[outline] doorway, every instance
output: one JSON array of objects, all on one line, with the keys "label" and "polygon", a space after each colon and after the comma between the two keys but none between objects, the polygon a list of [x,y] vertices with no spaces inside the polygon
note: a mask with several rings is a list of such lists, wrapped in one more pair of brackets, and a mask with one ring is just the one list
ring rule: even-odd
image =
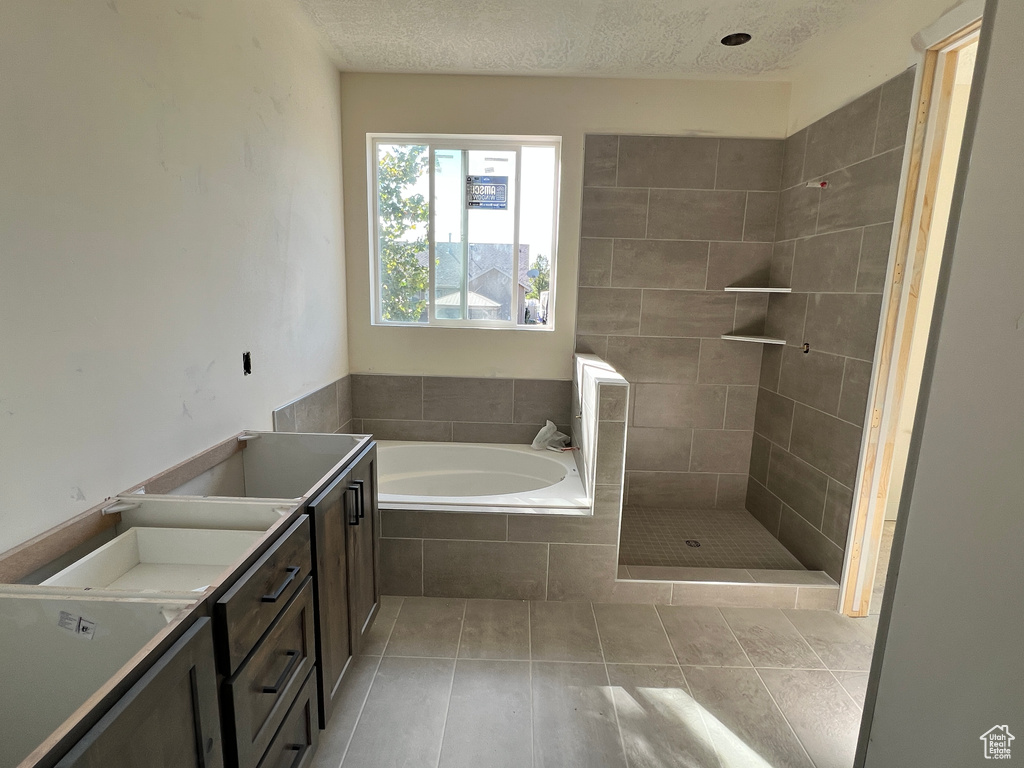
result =
[{"label": "doorway", "polygon": [[936,291],[975,64],[980,26],[979,21],[929,49],[925,55],[901,220],[881,328],[881,345],[874,377],[870,426],[861,460],[858,491],[850,527],[848,553],[841,586],[841,611],[852,617],[879,613],[887,572],[894,528],[903,496],[910,440],[915,420]]}]

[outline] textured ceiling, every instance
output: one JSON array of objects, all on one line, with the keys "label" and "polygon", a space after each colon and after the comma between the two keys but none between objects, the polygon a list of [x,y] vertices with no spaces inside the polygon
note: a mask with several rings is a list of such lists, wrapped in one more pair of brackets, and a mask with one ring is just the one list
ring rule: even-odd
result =
[{"label": "textured ceiling", "polygon": [[[807,43],[835,31],[851,19],[884,8],[896,0],[516,0],[502,3],[495,0],[298,0],[330,43],[335,63],[344,71],[578,75],[628,77],[769,77],[786,69]],[[753,34],[753,41],[739,48],[726,48],[718,42],[725,35],[739,30]]]}]

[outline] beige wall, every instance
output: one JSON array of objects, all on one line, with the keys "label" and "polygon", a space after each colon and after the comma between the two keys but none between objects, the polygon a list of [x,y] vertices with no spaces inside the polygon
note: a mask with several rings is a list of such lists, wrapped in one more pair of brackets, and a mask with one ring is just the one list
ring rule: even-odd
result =
[{"label": "beige wall", "polygon": [[[130,0],[17,0],[0,5],[0,371],[0,551],[244,428],[271,428],[271,409],[347,373],[340,179],[339,77],[296,9],[275,0]],[[243,378],[240,353],[253,353],[254,375]]]},{"label": "beige wall", "polygon": [[[650,81],[544,78],[342,74],[342,109],[350,364],[353,371],[394,374],[550,378],[571,378],[583,159],[584,133],[682,134],[771,138],[785,138],[788,115],[789,85],[769,82]],[[367,200],[366,134],[371,132],[522,134],[562,135],[562,167],[558,246],[555,331],[539,332],[371,326]]]},{"label": "beige wall", "polygon": [[863,14],[831,34],[814,39],[798,56],[795,63],[785,74],[785,79],[792,80],[792,96],[788,126],[790,135],[807,126],[921,61],[921,54],[914,44],[931,45],[981,16],[982,0],[900,0],[875,3],[873,12]]}]

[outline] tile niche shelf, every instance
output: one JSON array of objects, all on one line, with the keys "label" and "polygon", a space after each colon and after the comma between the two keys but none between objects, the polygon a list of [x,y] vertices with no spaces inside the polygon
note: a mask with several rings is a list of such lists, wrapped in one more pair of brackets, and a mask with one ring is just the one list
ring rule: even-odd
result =
[{"label": "tile niche shelf", "polygon": [[720,339],[757,343],[765,344],[786,345],[786,340],[763,335],[751,334],[722,334]]},{"label": "tile niche shelf", "polygon": [[792,289],[788,287],[749,286],[743,285],[732,285],[724,287],[724,291],[729,292],[765,293],[791,293]]},{"label": "tile niche shelf", "polygon": [[[722,339],[764,344],[785,345],[786,340],[758,334],[721,334]],[[734,284],[723,288],[727,292],[762,293],[768,294],[775,293],[791,293],[792,289],[787,287],[776,287]]]}]

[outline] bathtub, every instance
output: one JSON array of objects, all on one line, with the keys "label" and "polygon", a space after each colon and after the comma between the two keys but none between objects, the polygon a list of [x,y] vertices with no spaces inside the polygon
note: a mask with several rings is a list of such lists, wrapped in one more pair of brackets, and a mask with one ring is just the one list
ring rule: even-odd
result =
[{"label": "bathtub", "polygon": [[587,495],[571,452],[536,451],[527,445],[434,442],[378,441],[378,483],[379,505],[382,509],[577,515],[591,515],[591,501]]}]

